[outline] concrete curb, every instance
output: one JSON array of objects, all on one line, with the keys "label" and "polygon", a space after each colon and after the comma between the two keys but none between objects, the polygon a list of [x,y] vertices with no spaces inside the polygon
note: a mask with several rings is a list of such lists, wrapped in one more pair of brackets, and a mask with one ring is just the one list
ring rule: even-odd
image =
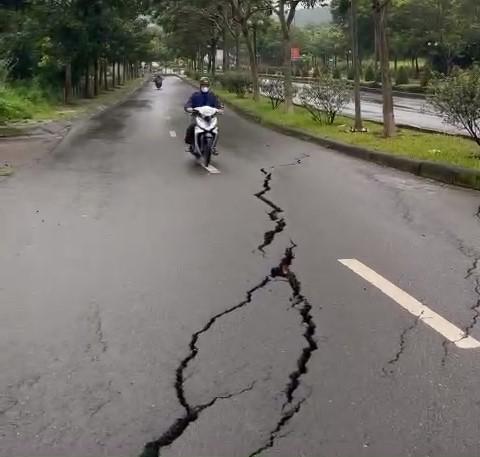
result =
[{"label": "concrete curb", "polygon": [[[280,133],[319,145],[325,148],[333,150],[347,155],[353,157],[398,169],[407,172],[426,178],[449,184],[472,189],[480,190],[480,171],[434,162],[413,159],[402,156],[398,156],[384,152],[374,151],[363,148],[316,136],[304,131],[262,120],[260,117],[237,106],[226,100],[222,101],[233,111],[245,118],[269,128]],[[196,84],[186,78],[182,79],[196,88]]]}]

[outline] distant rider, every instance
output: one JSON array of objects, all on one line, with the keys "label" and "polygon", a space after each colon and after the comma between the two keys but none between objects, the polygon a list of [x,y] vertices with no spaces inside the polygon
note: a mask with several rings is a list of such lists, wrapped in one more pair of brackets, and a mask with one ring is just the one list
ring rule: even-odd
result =
[{"label": "distant rider", "polygon": [[[184,107],[186,112],[192,113],[194,108],[200,108],[198,107],[208,106],[219,109],[223,109],[223,107],[214,93],[210,89],[210,80],[206,77],[202,77],[200,80],[200,90],[193,93],[188,100]],[[187,145],[187,151],[191,153],[193,149],[194,135],[195,121],[192,117],[192,121],[187,128],[185,136],[185,142]],[[217,154],[215,150],[213,154]]]}]

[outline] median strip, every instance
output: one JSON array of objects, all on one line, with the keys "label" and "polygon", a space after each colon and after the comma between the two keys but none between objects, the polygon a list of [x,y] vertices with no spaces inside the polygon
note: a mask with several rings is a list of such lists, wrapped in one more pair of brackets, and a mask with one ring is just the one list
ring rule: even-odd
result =
[{"label": "median strip", "polygon": [[[269,102],[263,96],[257,104],[249,97],[240,98],[216,87],[215,91],[226,105],[241,116],[279,132],[302,140],[311,142],[347,155],[394,168],[427,178],[453,185],[480,190],[480,151],[477,145],[469,139],[438,133],[428,133],[406,128],[399,129],[398,135],[393,138],[383,138],[381,134],[382,128],[380,124],[368,121],[364,123],[370,133],[350,133],[350,127],[353,119],[339,115],[333,125],[323,125],[316,123],[305,109],[297,106],[294,113],[285,113],[282,109],[272,110]],[[184,78],[190,85],[194,83]]]}]

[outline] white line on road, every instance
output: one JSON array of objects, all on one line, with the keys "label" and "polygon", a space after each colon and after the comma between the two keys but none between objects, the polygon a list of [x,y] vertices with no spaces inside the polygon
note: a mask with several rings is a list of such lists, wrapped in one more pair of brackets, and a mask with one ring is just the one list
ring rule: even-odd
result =
[{"label": "white line on road", "polygon": [[480,342],[474,338],[466,335],[464,331],[457,327],[447,320],[386,279],[367,266],[356,259],[338,259],[344,265],[377,288],[421,321],[435,330],[458,347],[466,349],[480,348]]},{"label": "white line on road", "polygon": [[177,135],[176,132],[172,130],[172,131],[169,132],[171,137],[174,138],[176,138]]},{"label": "white line on road", "polygon": [[203,168],[209,172],[211,174],[218,174],[222,173],[215,167],[211,165],[210,165],[207,167],[206,167],[202,164],[201,164]]}]

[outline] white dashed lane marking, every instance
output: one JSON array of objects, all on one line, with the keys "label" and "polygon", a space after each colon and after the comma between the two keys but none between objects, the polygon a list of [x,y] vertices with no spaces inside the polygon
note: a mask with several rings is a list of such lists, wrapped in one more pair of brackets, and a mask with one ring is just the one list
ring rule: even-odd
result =
[{"label": "white dashed lane marking", "polygon": [[206,169],[210,174],[219,174],[222,172],[215,167],[211,165],[210,165],[207,167],[205,167],[202,163],[202,167]]},{"label": "white dashed lane marking", "polygon": [[356,259],[339,259],[340,262],[361,277],[377,288],[421,321],[432,328],[458,347],[465,349],[472,349],[480,347],[480,342],[474,338],[465,334],[465,332],[450,322],[386,279],[367,266]]}]

